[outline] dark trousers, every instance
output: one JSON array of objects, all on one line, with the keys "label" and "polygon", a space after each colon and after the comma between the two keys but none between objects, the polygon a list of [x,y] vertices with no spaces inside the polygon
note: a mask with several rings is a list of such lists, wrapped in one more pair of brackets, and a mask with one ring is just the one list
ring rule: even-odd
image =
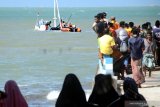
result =
[{"label": "dark trousers", "polygon": [[157,60],[157,65],[160,66],[160,48],[159,46],[156,50],[156,55],[157,57],[156,62]]}]

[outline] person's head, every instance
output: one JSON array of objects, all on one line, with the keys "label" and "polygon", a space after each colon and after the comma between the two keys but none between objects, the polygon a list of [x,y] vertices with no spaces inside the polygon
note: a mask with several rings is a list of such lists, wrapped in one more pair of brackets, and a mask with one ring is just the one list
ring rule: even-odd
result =
[{"label": "person's head", "polygon": [[115,20],[117,19],[113,16],[111,16],[110,20]]},{"label": "person's head", "polygon": [[98,15],[94,16],[94,21],[97,23],[101,22],[100,21],[100,17],[101,16]]},{"label": "person's head", "polygon": [[114,16],[110,16],[112,17],[110,19],[111,23],[115,23],[116,19]]},{"label": "person's head", "polygon": [[145,101],[142,103],[146,104],[144,103],[148,104],[147,103],[144,97],[142,96],[144,95],[142,95],[138,92],[138,88],[136,83],[135,80],[129,77],[126,77],[124,80],[123,84],[124,96],[125,101],[129,100],[130,101]]},{"label": "person's head", "polygon": [[91,94],[89,98],[88,102],[90,102],[94,104],[98,104],[98,106],[102,107],[106,107],[117,99],[119,98],[119,96],[117,92],[115,90],[112,83],[113,83],[112,76],[109,74],[97,74],[95,77],[95,83]]},{"label": "person's head", "polygon": [[113,80],[112,79],[111,75],[107,74],[109,75],[99,74],[95,76],[95,80],[94,91],[96,91],[96,93],[101,94],[107,93],[110,89],[111,89]]},{"label": "person's head", "polygon": [[[59,95],[56,103],[56,107],[61,107],[61,105],[67,105],[65,106],[69,105],[73,105],[73,104],[82,106],[85,102],[86,104],[86,100],[84,90],[83,90],[80,82],[76,75],[72,73],[68,73],[70,74],[67,74],[64,80],[63,84],[62,89]],[[74,106],[70,106],[72,107]]]},{"label": "person's head", "polygon": [[137,85],[134,79],[130,78],[131,77],[126,77],[124,80],[123,84],[124,96],[125,100],[128,101],[126,100],[135,101],[133,100],[140,101],[144,101],[145,102],[146,101],[144,97],[140,94],[139,94]]},{"label": "person's head", "polygon": [[134,91],[132,92],[138,93],[138,88],[136,83],[135,80],[129,77],[127,77],[124,79],[123,86],[124,93],[129,92],[127,91],[131,92]]},{"label": "person's head", "polygon": [[147,27],[148,26],[151,26],[151,22],[146,22]]},{"label": "person's head", "polygon": [[103,13],[104,18],[106,18],[107,14],[108,13],[104,12]]},{"label": "person's head", "polygon": [[133,28],[134,26],[134,22],[129,22],[129,27]]},{"label": "person's head", "polygon": [[99,13],[96,15],[100,17],[100,19],[103,19],[104,18],[104,14],[103,13]]},{"label": "person's head", "polygon": [[114,27],[113,24],[114,23],[108,22],[108,27]]},{"label": "person's head", "polygon": [[152,27],[151,22],[146,22],[147,30],[152,30]]},{"label": "person's head", "polygon": [[6,93],[20,92],[19,88],[17,84],[14,80],[10,80],[8,81],[7,81],[5,85],[5,89]]},{"label": "person's head", "polygon": [[[63,88],[67,90],[72,92],[75,91],[76,91],[82,88],[81,85],[80,81],[79,80],[75,74],[69,73],[71,74],[67,74],[64,80],[63,87]],[[71,90],[72,90],[73,91],[71,91]]]},{"label": "person's head", "polygon": [[120,23],[120,27],[124,28],[125,26],[125,21],[121,21]]},{"label": "person's head", "polygon": [[160,26],[160,21],[158,20],[156,20],[155,25],[158,29]]},{"label": "person's head", "polygon": [[[21,93],[21,92],[17,84],[14,80],[8,80],[5,85],[5,91],[7,95],[7,100],[6,98],[8,106],[9,107],[14,107],[12,106],[17,107],[28,107],[28,105],[26,101],[25,100],[25,99]],[[20,105],[18,106],[13,106],[15,105]]]},{"label": "person's head", "polygon": [[125,28],[128,28],[129,26],[129,24],[127,23],[125,23]]},{"label": "person's head", "polygon": [[145,22],[143,25],[142,23],[142,28],[143,30],[147,30],[147,26]]},{"label": "person's head", "polygon": [[133,27],[131,32],[133,35],[133,37],[135,37],[139,36],[139,33],[140,31],[137,27]]},{"label": "person's head", "polygon": [[104,35],[104,33],[106,26],[104,22],[100,22],[96,24],[96,31],[98,35],[98,37],[100,37]]}]

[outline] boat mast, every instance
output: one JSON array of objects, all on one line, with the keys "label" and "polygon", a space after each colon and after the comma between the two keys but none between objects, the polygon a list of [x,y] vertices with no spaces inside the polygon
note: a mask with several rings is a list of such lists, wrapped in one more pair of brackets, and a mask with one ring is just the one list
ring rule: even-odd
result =
[{"label": "boat mast", "polygon": [[60,26],[60,30],[62,28],[60,15],[59,11],[58,2],[57,0],[54,0],[54,19],[53,17],[54,23],[54,27],[57,27],[57,16],[58,18],[59,24]]},{"label": "boat mast", "polygon": [[37,18],[36,22],[39,28],[40,28],[39,21],[39,11],[37,14]]},{"label": "boat mast", "polygon": [[58,1],[56,0],[57,9],[57,13],[60,26],[60,29],[62,29],[62,25],[60,16],[58,4]]},{"label": "boat mast", "polygon": [[54,23],[54,27],[57,27],[56,22],[57,19],[56,14],[56,0],[54,0],[54,18],[53,16]]}]

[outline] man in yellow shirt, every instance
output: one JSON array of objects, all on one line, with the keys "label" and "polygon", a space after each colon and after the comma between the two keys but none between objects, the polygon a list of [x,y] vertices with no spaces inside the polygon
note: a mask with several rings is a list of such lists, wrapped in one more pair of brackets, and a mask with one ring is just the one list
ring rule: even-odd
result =
[{"label": "man in yellow shirt", "polygon": [[113,49],[115,45],[115,42],[113,37],[109,35],[109,29],[107,26],[106,27],[104,22],[99,22],[96,27],[97,27],[97,32],[99,35],[98,39],[99,53],[99,71],[98,73],[106,74],[110,74],[113,75],[113,58],[111,56],[112,52],[113,54]]},{"label": "man in yellow shirt", "polygon": [[101,37],[99,38],[98,39],[99,44],[98,42],[99,45],[99,48],[101,53],[106,55],[110,55],[113,53],[113,49],[112,49],[114,45],[115,47],[115,42],[113,38],[114,37],[112,37],[108,34],[106,34]]}]

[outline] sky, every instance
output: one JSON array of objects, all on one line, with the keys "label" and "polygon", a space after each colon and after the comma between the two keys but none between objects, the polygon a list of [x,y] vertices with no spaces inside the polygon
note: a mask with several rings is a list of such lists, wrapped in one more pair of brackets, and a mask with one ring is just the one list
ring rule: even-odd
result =
[{"label": "sky", "polygon": [[[159,5],[160,7],[160,0],[58,0],[59,6],[60,7],[115,7],[132,6],[152,6]],[[53,7],[54,0],[0,0],[0,7]]]}]

